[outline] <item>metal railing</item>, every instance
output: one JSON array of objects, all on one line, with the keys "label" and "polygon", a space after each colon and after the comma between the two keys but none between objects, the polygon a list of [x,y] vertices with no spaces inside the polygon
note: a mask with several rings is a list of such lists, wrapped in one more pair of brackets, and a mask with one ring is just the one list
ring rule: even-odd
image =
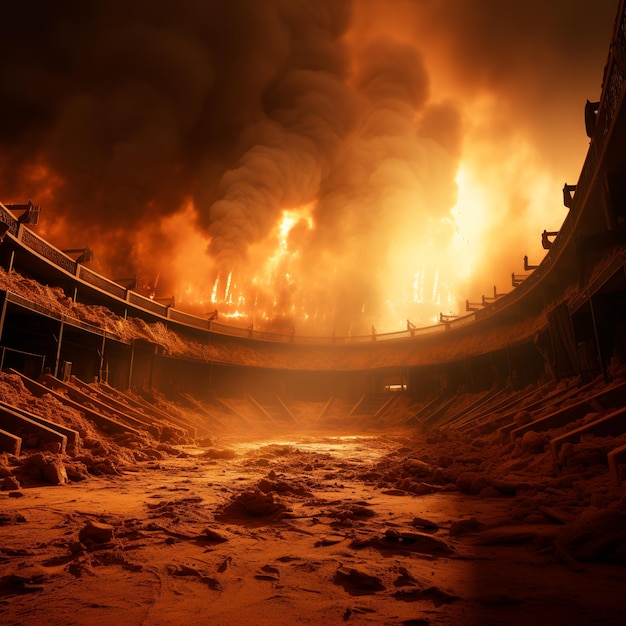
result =
[{"label": "metal railing", "polygon": [[9,212],[4,209],[2,206],[2,211],[0,211],[0,221],[1,221],[9,225],[9,231],[13,236],[17,236],[17,234],[19,227],[19,223],[17,219],[12,216]]},{"label": "metal railing", "polygon": [[37,235],[32,231],[22,226],[19,230],[18,237],[22,243],[40,255],[71,274],[76,274],[76,262],[59,250],[52,246],[46,241]]},{"label": "metal railing", "polygon": [[10,355],[19,355],[23,361],[34,360],[42,362],[39,368],[39,375],[43,374],[45,367],[45,355],[23,351],[18,349],[2,346],[0,350],[0,371],[4,370],[7,359],[7,353]]},{"label": "metal railing", "polygon": [[125,299],[127,291],[126,288],[104,277],[79,264],[78,277],[85,282],[86,282],[121,299]]},{"label": "metal railing", "polygon": [[420,336],[438,334],[446,331],[446,326],[441,324],[401,331],[366,335],[344,336],[304,336],[293,334],[283,334],[256,330],[228,325],[212,321],[209,324],[209,330],[218,334],[252,339],[260,341],[270,341],[276,343],[288,343],[314,345],[326,345],[367,344],[379,341],[404,340]]},{"label": "metal railing", "polygon": [[168,318],[173,321],[179,322],[187,325],[202,329],[209,330],[210,323],[207,319],[198,317],[194,315],[172,308],[168,308]]},{"label": "metal railing", "polygon": [[32,311],[50,318],[87,331],[100,336],[105,336],[119,341],[123,341],[120,335],[95,325],[66,314],[51,309],[41,304],[32,301],[20,295],[10,291],[6,291],[6,301],[11,302],[25,309]]},{"label": "metal railing", "polygon": [[34,302],[24,297],[9,291],[6,291],[6,301],[15,303],[24,308],[38,313],[50,318],[60,321],[62,320],[63,314],[53,310],[43,305]]},{"label": "metal railing", "polygon": [[130,290],[127,295],[127,300],[129,303],[156,314],[163,317],[167,317],[168,309],[169,308],[149,298],[143,296]]}]

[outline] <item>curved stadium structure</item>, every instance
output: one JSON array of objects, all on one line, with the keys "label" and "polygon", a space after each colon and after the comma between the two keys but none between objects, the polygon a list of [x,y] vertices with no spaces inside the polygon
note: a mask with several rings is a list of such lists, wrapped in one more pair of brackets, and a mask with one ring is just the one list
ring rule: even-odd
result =
[{"label": "curved stadium structure", "polygon": [[[626,359],[626,264],[626,115],[623,104],[626,69],[626,39],[623,2],[621,3],[605,70],[601,100],[584,106],[584,127],[591,142],[577,185],[565,184],[562,199],[570,211],[557,234],[542,234],[547,253],[540,265],[522,276],[512,275],[514,289],[507,294],[482,300],[484,304],[466,315],[435,326],[385,335],[345,338],[310,338],[246,330],[202,319],[160,304],[96,273],[49,244],[27,227],[28,218],[16,216],[19,207],[0,206],[0,218],[9,228],[1,249],[6,275],[1,293],[0,340],[3,368],[13,368],[34,377],[46,371],[61,379],[71,374],[87,382],[97,378],[119,388],[155,388],[167,394],[189,392],[200,398],[253,396],[264,402],[270,399],[327,401],[338,396],[355,405],[367,398],[389,398],[397,390],[414,402],[449,397],[460,391],[474,393],[507,387],[519,390],[531,384],[579,377],[582,384],[601,374],[608,380],[610,367]],[[34,279],[42,288],[26,288],[22,276]]]},{"label": "curved stadium structure", "polygon": [[[506,626],[625,623],[626,539],[626,6],[620,0],[599,102],[581,103],[580,129],[591,141],[578,181],[563,185],[563,202],[570,211],[558,232],[537,232],[547,253],[541,263],[511,276],[513,290],[466,306],[466,316],[444,317],[434,326],[360,337],[308,337],[263,333],[196,317],[138,294],[132,284],[113,281],[88,269],[89,249],[62,252],[34,232],[39,210],[33,203],[0,207],[0,624],[246,625],[343,624]],[[333,6],[318,0],[301,5]]]}]

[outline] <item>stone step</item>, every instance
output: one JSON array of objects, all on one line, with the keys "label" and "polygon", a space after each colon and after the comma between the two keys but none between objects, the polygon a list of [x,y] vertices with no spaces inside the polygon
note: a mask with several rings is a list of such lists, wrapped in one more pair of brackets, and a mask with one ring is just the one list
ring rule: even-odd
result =
[{"label": "stone step", "polygon": [[70,452],[77,450],[80,440],[79,433],[75,430],[62,425],[42,417],[19,407],[0,401],[0,407],[4,407],[29,419],[43,425],[56,431],[63,435],[67,438],[67,450]]},{"label": "stone step", "polygon": [[[0,405],[0,423],[4,430],[21,438],[23,446],[27,447],[39,448],[47,444],[56,443],[59,445],[58,453],[65,454],[67,445],[67,437],[55,430],[43,424],[41,424],[12,410]],[[29,439],[36,439],[36,445],[28,445]]]},{"label": "stone step", "polygon": [[0,452],[3,452],[17,456],[19,456],[21,451],[21,445],[22,441],[21,438],[11,433],[7,432],[3,430],[0,430]]},{"label": "stone step", "polygon": [[107,434],[124,433],[140,434],[138,430],[99,413],[71,399],[66,396],[51,389],[27,377],[16,370],[8,368],[7,373],[19,375],[25,387],[35,396],[40,397],[49,394],[65,405],[75,409],[81,413],[95,425],[99,429]]},{"label": "stone step", "polygon": [[592,434],[598,436],[614,436],[622,434],[626,431],[626,407],[624,407],[582,426],[555,438],[550,441],[550,448],[554,458],[558,459],[560,448],[566,443],[580,442],[581,435]]},{"label": "stone step", "polygon": [[592,412],[600,412],[614,407],[623,405],[626,399],[626,383],[620,383],[597,393],[590,397],[578,402],[569,405],[546,416],[514,429],[510,433],[510,440],[514,441],[528,431],[532,430],[538,432],[561,427],[579,419]]},{"label": "stone step", "polygon": [[626,464],[626,444],[625,444],[612,450],[608,454],[608,464],[610,473],[613,480],[619,487],[622,483],[619,468],[620,465]]}]

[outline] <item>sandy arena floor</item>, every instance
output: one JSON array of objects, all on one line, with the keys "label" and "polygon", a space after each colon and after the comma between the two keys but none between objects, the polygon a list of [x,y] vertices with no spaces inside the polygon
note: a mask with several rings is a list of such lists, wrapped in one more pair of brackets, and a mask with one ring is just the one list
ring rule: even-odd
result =
[{"label": "sandy arena floor", "polygon": [[0,492],[0,620],[3,624],[126,625],[209,624],[213,625],[372,624],[404,625],[525,624],[624,624],[626,569],[618,564],[577,562],[560,553],[555,538],[562,525],[545,517],[514,515],[529,495],[478,497],[444,489],[422,495],[381,487],[380,472],[403,459],[418,444],[408,433],[382,436],[301,437],[280,441],[224,440],[220,449],[183,448],[188,456],[144,463],[120,476],[94,477],[77,484],[26,487],[21,498]]}]

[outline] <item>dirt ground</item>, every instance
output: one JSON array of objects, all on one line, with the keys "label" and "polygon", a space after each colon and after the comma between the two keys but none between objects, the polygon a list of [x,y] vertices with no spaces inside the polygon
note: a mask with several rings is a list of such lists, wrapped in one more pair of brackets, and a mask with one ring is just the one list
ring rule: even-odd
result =
[{"label": "dirt ground", "polygon": [[[428,461],[448,453],[455,442],[434,441],[409,429],[392,433],[305,434],[274,440],[225,437],[209,448],[177,445],[180,455],[130,464],[122,471],[58,485],[26,484],[18,491],[0,491],[0,620],[1,624],[129,625],[209,624],[213,625],[370,624],[406,625],[525,624],[577,625],[626,623],[626,582],[623,495],[605,482],[604,474],[585,475],[586,492],[579,482],[556,477],[496,482],[476,494],[462,487],[463,480],[437,482]],[[592,497],[595,492],[605,495],[602,503]],[[452,464],[438,458],[439,467]],[[472,464],[467,451],[462,461]]]}]

